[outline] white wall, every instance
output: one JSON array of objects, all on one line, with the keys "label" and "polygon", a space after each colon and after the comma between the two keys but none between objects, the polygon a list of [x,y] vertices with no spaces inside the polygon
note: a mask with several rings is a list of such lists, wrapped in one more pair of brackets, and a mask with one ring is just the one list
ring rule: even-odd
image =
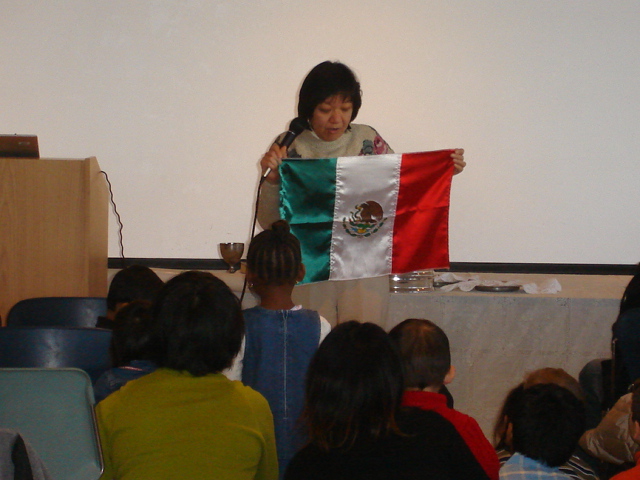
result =
[{"label": "white wall", "polygon": [[[357,121],[374,125],[398,153],[464,146],[469,168],[454,180],[451,214],[451,261],[469,262],[635,263],[639,261],[640,135],[636,135],[640,98],[640,3],[636,0],[463,0],[453,1],[397,0],[299,2],[291,0],[109,0],[0,0],[0,133],[37,133],[43,157],[82,157],[95,155],[110,177],[124,226],[125,254],[130,257],[218,258],[217,242],[248,240],[260,155],[294,115],[297,90],[304,75],[321,60],[338,59],[353,67],[363,84],[364,104]],[[110,225],[110,256],[119,255],[114,217]]]}]

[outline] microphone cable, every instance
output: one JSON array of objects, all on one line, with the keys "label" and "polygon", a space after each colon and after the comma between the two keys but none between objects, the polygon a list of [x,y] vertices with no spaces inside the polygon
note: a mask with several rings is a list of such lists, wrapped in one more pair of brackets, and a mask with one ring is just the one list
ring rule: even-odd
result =
[{"label": "microphone cable", "polygon": [[[278,144],[281,147],[289,147],[293,142],[304,130],[307,126],[307,122],[299,117],[295,117],[290,123],[288,131],[285,134],[283,138]],[[271,169],[267,168],[260,178],[257,189],[254,209],[254,213],[251,230],[249,243],[254,239],[260,198],[262,186]],[[246,292],[247,283],[246,272],[240,299],[241,305]]]}]

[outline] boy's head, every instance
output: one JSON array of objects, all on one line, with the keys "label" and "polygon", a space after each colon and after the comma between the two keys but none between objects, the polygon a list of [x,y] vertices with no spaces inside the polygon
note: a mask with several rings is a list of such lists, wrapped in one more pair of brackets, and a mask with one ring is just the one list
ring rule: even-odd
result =
[{"label": "boy's head", "polygon": [[584,430],[585,413],[583,403],[572,393],[568,390],[555,384],[537,384],[523,390],[518,399],[518,404],[510,416],[510,422],[512,426],[514,451],[552,467],[558,467],[564,463],[570,458],[578,443],[580,437]]},{"label": "boy's head", "polygon": [[451,358],[448,338],[442,329],[429,320],[421,319],[407,319],[392,329],[389,333],[390,338],[397,348],[403,367],[405,382],[405,389],[418,389],[423,390],[427,388],[437,390],[443,385],[453,380],[454,370],[451,364]]}]

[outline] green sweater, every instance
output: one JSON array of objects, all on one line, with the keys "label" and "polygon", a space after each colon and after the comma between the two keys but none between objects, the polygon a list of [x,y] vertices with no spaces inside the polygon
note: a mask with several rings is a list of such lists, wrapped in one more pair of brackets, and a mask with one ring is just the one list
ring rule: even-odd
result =
[{"label": "green sweater", "polygon": [[266,400],[260,394],[236,381],[229,381],[222,373],[199,377],[169,369],[159,369],[149,375],[130,382],[98,404],[96,410],[104,457],[105,469],[101,479],[138,480],[214,479],[219,480],[277,479],[278,471],[272,414]]}]

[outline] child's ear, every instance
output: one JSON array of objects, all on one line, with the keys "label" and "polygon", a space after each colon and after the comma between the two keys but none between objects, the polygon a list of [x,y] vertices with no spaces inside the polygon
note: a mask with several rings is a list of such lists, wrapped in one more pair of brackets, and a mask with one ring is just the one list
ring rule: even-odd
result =
[{"label": "child's ear", "polygon": [[296,282],[298,282],[302,281],[306,274],[306,269],[304,265],[304,264],[301,263],[300,266],[297,278],[296,277]]},{"label": "child's ear", "polygon": [[504,441],[507,446],[509,450],[513,450],[513,423],[509,421],[508,421],[505,432],[504,437]]},{"label": "child's ear", "polygon": [[444,385],[450,384],[453,380],[455,377],[456,371],[455,366],[451,365],[449,370],[446,375],[444,379]]}]

